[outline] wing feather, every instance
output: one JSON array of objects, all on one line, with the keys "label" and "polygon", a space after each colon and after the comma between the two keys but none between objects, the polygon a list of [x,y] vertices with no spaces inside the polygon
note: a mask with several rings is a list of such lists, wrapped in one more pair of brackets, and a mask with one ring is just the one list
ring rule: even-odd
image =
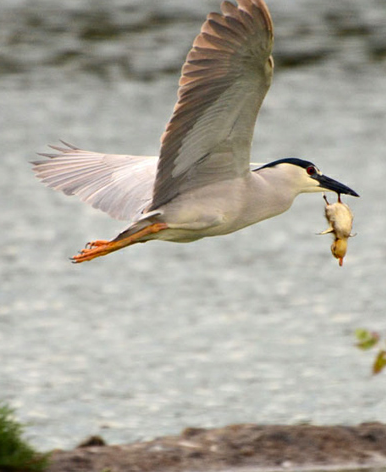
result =
[{"label": "wing feather", "polygon": [[[273,43],[273,27],[269,12],[263,0],[238,0],[238,7],[227,0],[221,4],[222,14],[210,13],[196,38],[183,66],[177,103],[172,116],[161,139],[161,148],[152,201],[149,208],[153,210],[168,202],[183,190],[206,185],[212,181],[232,178],[249,172],[249,157],[254,127],[258,111],[271,82],[273,65],[271,54]],[[205,166],[209,167],[211,172],[205,172]],[[217,173],[213,171],[215,161]]]},{"label": "wing feather", "polygon": [[33,162],[33,169],[39,179],[48,186],[61,191],[67,195],[76,195],[83,201],[107,213],[114,218],[121,220],[134,220],[138,219],[151,200],[158,158],[123,155],[111,155],[81,150],[65,143],[67,148],[51,146],[58,153],[45,153],[39,155],[49,158]]}]

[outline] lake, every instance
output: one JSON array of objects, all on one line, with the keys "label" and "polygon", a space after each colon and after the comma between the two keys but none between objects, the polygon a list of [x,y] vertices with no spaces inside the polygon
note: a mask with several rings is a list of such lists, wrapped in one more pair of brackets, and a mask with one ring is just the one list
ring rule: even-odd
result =
[{"label": "lake", "polygon": [[373,378],[370,369],[376,351],[362,352],[355,348],[354,330],[360,326],[386,334],[386,230],[385,207],[386,5],[383,1],[324,3],[300,0],[268,2],[276,27],[274,83],[260,112],[251,156],[256,163],[294,156],[311,160],[326,174],[357,190],[361,199],[344,198],[355,214],[354,231],[342,269],[330,253],[331,237],[316,235],[326,228],[322,194],[301,195],[288,213],[234,234],[183,245],[155,242],[136,246],[76,267],[67,260],[90,240],[113,238],[125,225],[77,201],[45,188],[34,178],[28,161],[62,139],[83,148],[102,152],[157,155],[161,135],[173,109],[181,64],[208,10],[218,10],[219,1],[187,1],[115,0],[111,2],[3,0],[0,6],[0,121],[2,152],[0,163],[0,220],[2,240],[0,247],[0,399],[15,407],[18,420],[27,423],[26,437],[41,450],[72,447],[91,434],[100,434],[110,443],[123,443],[177,433],[187,426],[210,427],[236,423],[276,423],[355,424],[366,421],[386,421],[385,373]]}]

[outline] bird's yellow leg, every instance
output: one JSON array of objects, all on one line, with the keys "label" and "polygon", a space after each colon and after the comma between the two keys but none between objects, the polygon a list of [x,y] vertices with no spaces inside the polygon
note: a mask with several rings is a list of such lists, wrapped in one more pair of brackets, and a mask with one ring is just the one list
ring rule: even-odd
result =
[{"label": "bird's yellow leg", "polygon": [[127,246],[140,242],[141,239],[147,236],[168,228],[167,223],[156,223],[151,225],[150,225],[139,231],[125,238],[118,240],[107,241],[103,240],[99,240],[87,243],[86,248],[80,251],[78,255],[72,257],[71,260],[74,263],[79,263],[92,260],[92,259],[103,256]]}]

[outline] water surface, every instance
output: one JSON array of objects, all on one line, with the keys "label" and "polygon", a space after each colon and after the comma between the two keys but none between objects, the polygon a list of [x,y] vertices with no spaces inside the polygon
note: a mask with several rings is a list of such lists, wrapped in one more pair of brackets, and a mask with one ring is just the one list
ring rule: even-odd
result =
[{"label": "water surface", "polygon": [[0,247],[0,397],[16,408],[18,419],[28,423],[27,436],[38,448],[71,447],[90,434],[102,434],[108,442],[125,442],[176,433],[186,426],[219,426],[236,422],[279,423],[313,422],[353,424],[364,421],[386,421],[385,376],[370,377],[370,366],[374,353],[361,353],[354,348],[353,330],[363,326],[385,333],[385,155],[384,125],[386,88],[383,34],[386,17],[385,2],[344,2],[321,5],[314,1],[269,2],[276,26],[276,76],[257,123],[252,160],[259,162],[292,155],[315,161],[322,171],[357,190],[362,199],[345,199],[354,208],[356,237],[351,239],[343,268],[330,256],[330,238],[314,234],[326,228],[321,195],[301,195],[287,214],[228,236],[182,245],[157,242],[136,246],[88,264],[73,266],[67,260],[89,240],[112,237],[125,226],[77,201],[44,188],[32,175],[28,162],[61,138],[86,149],[116,153],[158,154],[159,138],[173,108],[180,64],[209,7],[214,10],[219,2],[145,1],[84,2],[67,0],[58,4],[20,1],[1,3],[0,123],[2,150],[0,165],[0,220],[2,240]]}]

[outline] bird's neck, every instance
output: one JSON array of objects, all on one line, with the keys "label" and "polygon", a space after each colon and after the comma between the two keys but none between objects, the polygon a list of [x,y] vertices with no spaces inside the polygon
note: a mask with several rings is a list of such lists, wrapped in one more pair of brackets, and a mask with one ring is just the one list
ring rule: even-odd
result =
[{"label": "bird's neck", "polygon": [[270,169],[265,170],[267,171],[256,173],[252,173],[255,210],[259,221],[276,216],[288,210],[296,197],[300,193],[296,188],[292,188],[286,181],[286,175],[275,174],[275,179],[270,178],[268,174]]}]

